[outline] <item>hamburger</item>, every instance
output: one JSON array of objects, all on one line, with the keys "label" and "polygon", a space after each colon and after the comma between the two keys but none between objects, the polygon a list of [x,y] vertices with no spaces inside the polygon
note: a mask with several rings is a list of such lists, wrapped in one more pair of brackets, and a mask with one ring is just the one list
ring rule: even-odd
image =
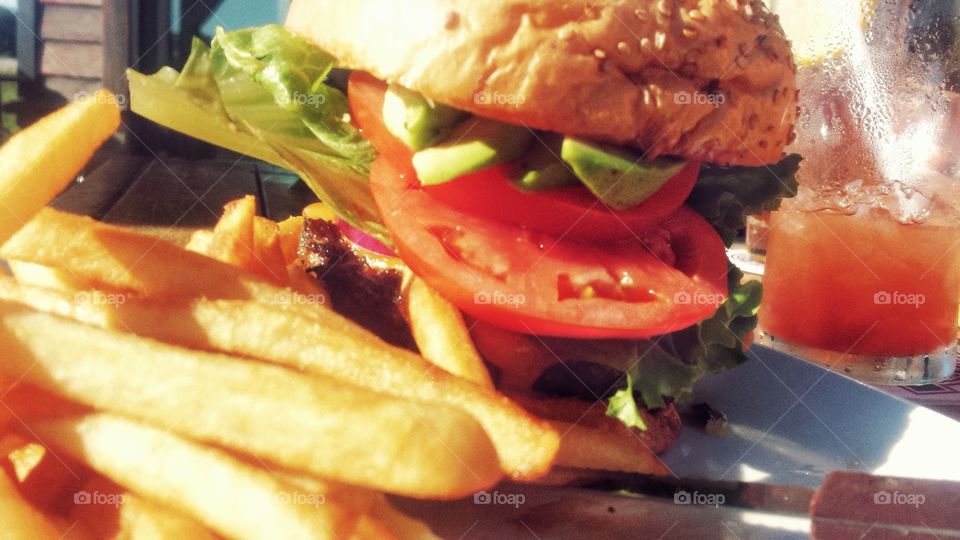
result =
[{"label": "hamburger", "polygon": [[[190,59],[180,73],[168,67],[151,76],[130,72],[133,110],[173,129],[296,171],[348,228],[376,240],[470,318],[477,346],[492,365],[500,388],[548,394],[560,400],[607,401],[607,414],[642,433],[653,426],[676,434],[674,399],[684,397],[702,375],[744,362],[761,294],[759,282],[742,282],[742,274],[727,261],[726,250],[744,227],[746,216],[776,209],[781,199],[795,194],[799,157],[783,153],[793,137],[797,95],[793,57],[778,21],[759,1],[523,0],[413,0],[402,3],[379,0],[293,0],[285,24],[218,33],[209,46],[196,39]],[[330,247],[341,240],[318,239],[314,229],[311,243]]]}]

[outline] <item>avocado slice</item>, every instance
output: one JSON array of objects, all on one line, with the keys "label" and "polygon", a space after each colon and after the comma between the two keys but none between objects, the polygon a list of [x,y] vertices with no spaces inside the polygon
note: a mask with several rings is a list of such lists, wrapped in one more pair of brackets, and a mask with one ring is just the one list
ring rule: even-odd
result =
[{"label": "avocado slice", "polygon": [[473,117],[459,124],[444,143],[424,149],[414,154],[413,164],[422,185],[434,185],[443,183],[477,170],[515,159],[527,151],[533,140],[533,134],[525,127],[508,124],[480,117]]},{"label": "avocado slice", "polygon": [[561,154],[562,159],[571,166],[578,178],[600,199],[608,206],[615,210],[625,210],[643,202],[686,166],[686,160],[662,158],[648,160],[626,149],[613,146],[589,142],[571,137],[566,137],[562,143]]},{"label": "avocado slice", "polygon": [[383,114],[384,122],[388,130],[410,148],[415,151],[428,147],[447,138],[452,130],[466,117],[466,113],[445,105],[439,104],[426,99],[420,94],[397,85],[390,85],[384,97]]},{"label": "avocado slice", "polygon": [[579,180],[560,156],[563,139],[562,135],[554,133],[544,133],[532,145],[531,149],[517,160],[511,172],[511,180],[519,190],[532,192],[543,191],[580,184]]}]

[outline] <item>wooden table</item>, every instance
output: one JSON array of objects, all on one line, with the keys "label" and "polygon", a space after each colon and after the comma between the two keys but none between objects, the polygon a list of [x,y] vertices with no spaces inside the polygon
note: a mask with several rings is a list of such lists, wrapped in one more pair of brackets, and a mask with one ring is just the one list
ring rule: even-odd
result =
[{"label": "wooden table", "polygon": [[223,206],[228,202],[248,194],[257,195],[259,214],[278,220],[300,213],[303,206],[317,200],[313,193],[290,172],[245,157],[230,157],[207,160],[189,160],[123,155],[115,155],[102,159],[53,202],[52,206],[62,210],[91,216],[99,220],[117,224],[166,229],[193,229],[213,226],[222,212]]}]

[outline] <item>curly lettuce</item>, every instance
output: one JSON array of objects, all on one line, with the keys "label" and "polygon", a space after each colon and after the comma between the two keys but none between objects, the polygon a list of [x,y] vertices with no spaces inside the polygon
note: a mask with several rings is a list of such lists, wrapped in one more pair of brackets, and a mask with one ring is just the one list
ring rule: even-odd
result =
[{"label": "curly lettuce", "polygon": [[209,47],[200,40],[194,39],[191,54],[181,73],[167,66],[150,77],[129,69],[132,111],[170,128],[221,147],[295,171],[319,197],[346,221],[385,242],[389,239],[368,186],[369,169],[377,153],[350,122],[346,95],[325,82],[336,61],[333,56],[277,25],[227,32],[219,28]]},{"label": "curly lettuce", "polygon": [[722,167],[704,164],[694,188],[686,203],[709,221],[721,236],[728,248],[733,243],[739,232],[745,228],[747,216],[778,209],[782,199],[793,197],[797,194],[798,185],[796,177],[802,157],[792,153],[776,164],[758,167]]}]

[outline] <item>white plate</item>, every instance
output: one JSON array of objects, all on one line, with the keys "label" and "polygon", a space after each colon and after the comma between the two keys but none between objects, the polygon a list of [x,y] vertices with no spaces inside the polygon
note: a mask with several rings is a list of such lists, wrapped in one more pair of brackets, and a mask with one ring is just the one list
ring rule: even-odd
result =
[{"label": "white plate", "polygon": [[817,487],[827,472],[840,469],[857,470],[886,475],[960,480],[960,424],[940,414],[890,395],[819,366],[761,346],[755,346],[748,353],[750,361],[736,368],[706,378],[697,385],[694,401],[704,401],[727,415],[731,433],[725,437],[714,437],[695,429],[685,429],[677,443],[662,457],[678,476],[751,481]]},{"label": "white plate", "polygon": [[[755,345],[746,364],[703,379],[695,389],[693,402],[705,402],[727,415],[730,432],[726,437],[711,436],[697,428],[685,427],[679,440],[662,458],[677,476],[797,485],[816,488],[829,471],[844,469],[894,476],[960,480],[960,423],[803,360]],[[540,539],[619,538],[752,538],[807,539],[810,521],[799,517],[786,517],[720,506],[676,505],[669,499],[638,499],[621,495],[571,489],[504,484],[488,494],[455,502],[398,501],[402,509],[426,520],[441,537],[473,539],[525,538]]]}]

